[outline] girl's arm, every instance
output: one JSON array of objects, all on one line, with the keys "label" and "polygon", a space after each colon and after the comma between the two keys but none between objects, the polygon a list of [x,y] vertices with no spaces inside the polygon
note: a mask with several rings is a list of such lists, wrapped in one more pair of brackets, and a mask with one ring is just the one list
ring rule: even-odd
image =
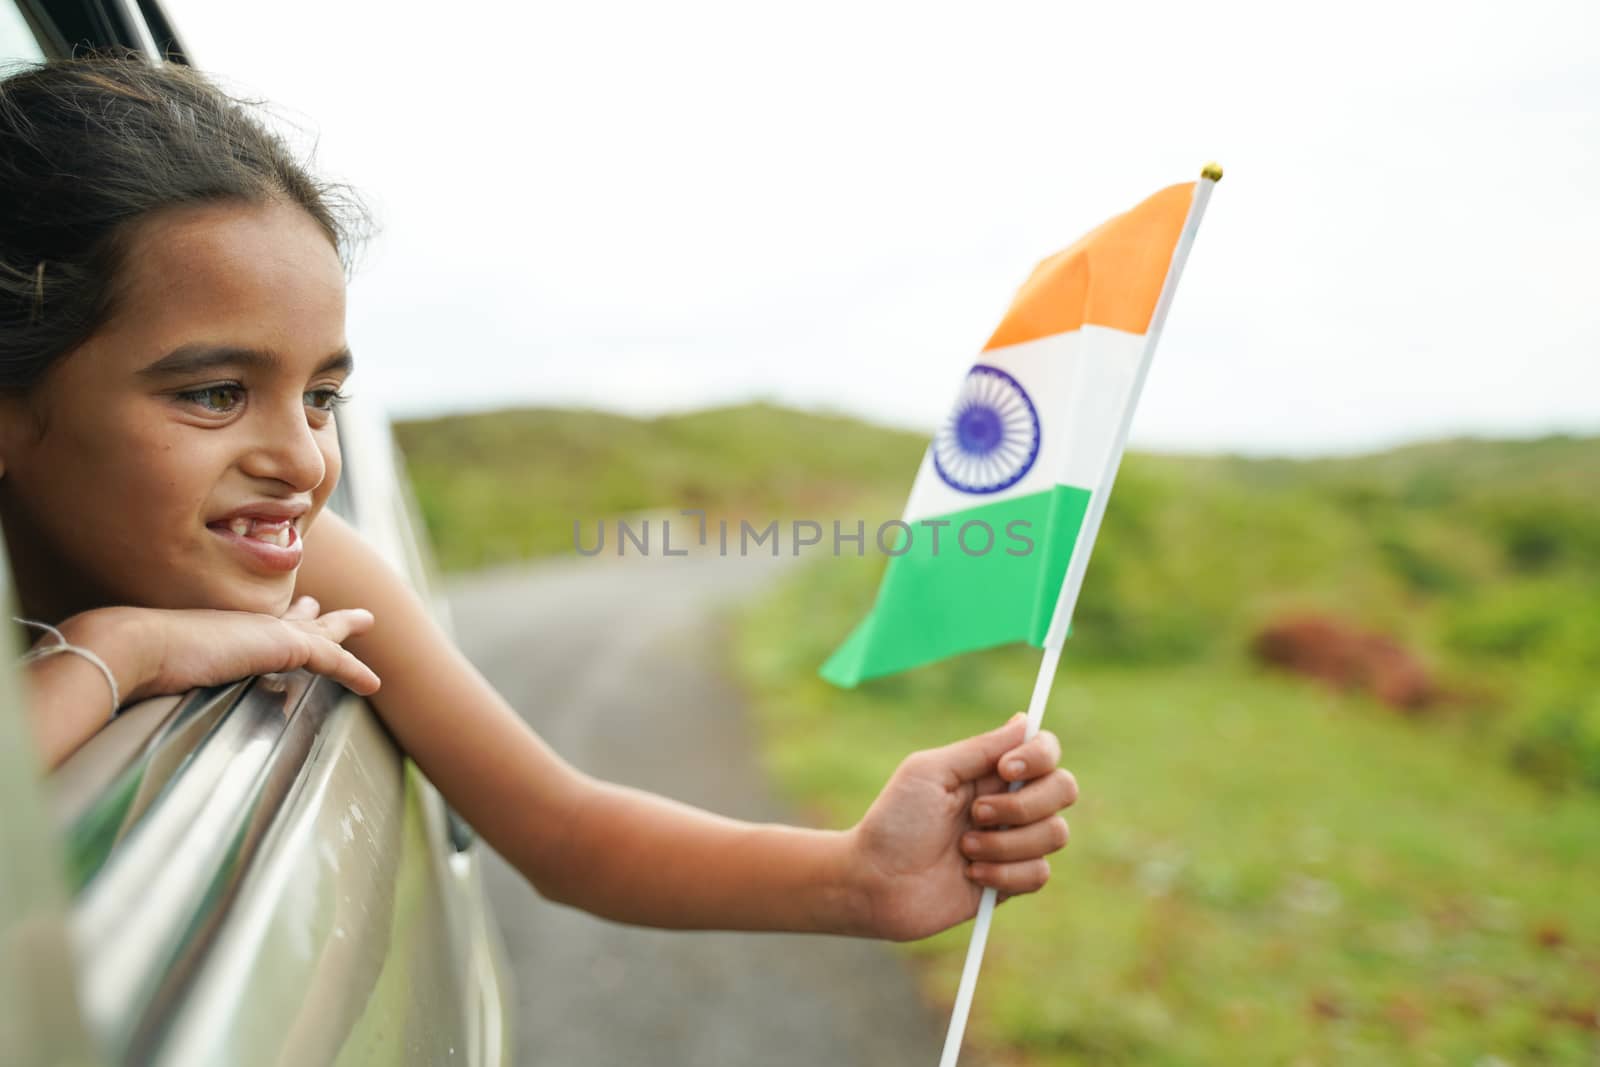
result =
[{"label": "girl's arm", "polygon": [[312,596],[326,609],[364,607],[376,617],[374,628],[345,644],[384,680],[372,702],[393,734],[455,809],[545,897],[613,920],[660,927],[803,931],[869,935],[879,933],[861,864],[854,855],[853,834],[736,821],[644,792],[596,780],[568,764],[527,726],[433,621],[420,598],[340,516],[325,511],[307,534],[297,593]]},{"label": "girl's arm", "polygon": [[[296,604],[281,617],[236,611],[154,609],[119,606],[88,610],[63,620],[57,628],[68,643],[89,649],[105,662],[115,679],[121,706],[150,697],[233,681],[253,675],[304,668],[333,677],[359,693],[372,693],[380,686],[377,677],[339,644],[350,634],[365,630],[373,620],[364,610],[333,612],[319,617],[314,605]],[[111,693],[105,676],[92,662],[76,654],[61,652],[26,663],[27,708],[35,740],[46,766],[54,768],[108,722],[112,716]],[[58,644],[56,636],[46,633],[34,646]]]},{"label": "girl's arm", "polygon": [[1022,715],[994,731],[907,756],[861,821],[849,831],[826,831],[744,822],[592,778],[567,764],[530,730],[432,620],[420,599],[339,516],[325,512],[307,536],[298,589],[331,609],[366,607],[377,617],[371,631],[350,637],[349,648],[384,679],[373,703],[401,744],[455,808],[546,897],[611,919],[650,926],[837,933],[908,940],[927,936],[975,915],[984,886],[1008,895],[1038,890],[1050,876],[1044,855],[1065,845],[1068,825],[1057,813],[1077,799],[1076,781],[1059,767],[1059,741],[1047,730],[1026,741]]}]

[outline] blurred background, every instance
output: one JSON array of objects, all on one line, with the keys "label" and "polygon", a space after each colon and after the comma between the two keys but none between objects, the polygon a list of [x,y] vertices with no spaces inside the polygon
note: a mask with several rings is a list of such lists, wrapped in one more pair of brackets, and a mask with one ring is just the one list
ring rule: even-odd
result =
[{"label": "blurred background", "polygon": [[[1085,793],[1047,891],[998,913],[969,1034],[977,1055],[1005,1064],[1600,1063],[1600,289],[1600,55],[1600,11],[1592,3],[1073,6],[511,4],[476,8],[282,2],[265,9],[166,0],[199,65],[269,102],[330,175],[354,184],[380,222],[352,284],[349,335],[362,367],[351,385],[389,408],[457,608],[464,647],[571,760],[738,814],[670,739],[698,736],[690,707],[720,707],[784,817],[848,827],[906,752],[994,726],[1026,701],[1039,653],[1023,648],[974,654],[841,693],[815,670],[870,605],[884,559],[816,556],[774,569],[747,560],[579,560],[572,525],[703,507],[712,520],[897,518],[921,454],[967,367],[1034,262],[1213,157],[1226,165],[1161,343],[1047,716]],[[574,950],[573,999],[656,1002],[626,941]],[[954,995],[968,928],[897,950],[936,1030]],[[602,653],[662,702],[641,714],[636,694],[531,671],[522,644],[558,648],[548,672]],[[502,920],[514,940],[538,902],[502,888]],[[524,987],[549,982],[549,954],[523,961]]]}]

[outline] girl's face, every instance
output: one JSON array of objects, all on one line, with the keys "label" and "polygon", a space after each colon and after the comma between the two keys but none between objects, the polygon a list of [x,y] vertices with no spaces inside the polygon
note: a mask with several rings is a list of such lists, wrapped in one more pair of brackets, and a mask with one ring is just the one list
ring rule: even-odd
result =
[{"label": "girl's face", "polygon": [[169,209],[140,222],[129,243],[115,311],[101,330],[56,363],[28,395],[0,398],[0,512],[22,606],[48,618],[108,604],[244,610],[281,614],[291,602],[304,534],[334,488],[341,466],[332,407],[352,367],[345,339],[345,281],[338,255],[320,226],[298,206],[217,203]]}]

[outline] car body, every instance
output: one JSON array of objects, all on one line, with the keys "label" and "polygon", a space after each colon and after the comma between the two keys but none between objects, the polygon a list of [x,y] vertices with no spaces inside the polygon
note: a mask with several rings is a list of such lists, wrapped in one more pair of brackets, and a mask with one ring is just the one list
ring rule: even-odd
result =
[{"label": "car body", "polygon": [[[0,665],[0,805],[0,1046],[15,1063],[121,1062],[189,1064],[456,1063],[492,1067],[509,1062],[507,970],[484,894],[474,836],[398,748],[366,702],[331,681],[300,670],[131,705],[42,782],[26,739],[14,655]],[[353,401],[338,414],[344,476],[328,506],[349,520],[428,600],[449,632],[443,601],[432,593],[430,556],[382,413]],[[0,0],[0,60],[65,55],[80,45],[132,47],[156,62],[183,62],[186,52],[159,6],[147,0]],[[0,553],[0,580],[9,601],[9,579]]]}]

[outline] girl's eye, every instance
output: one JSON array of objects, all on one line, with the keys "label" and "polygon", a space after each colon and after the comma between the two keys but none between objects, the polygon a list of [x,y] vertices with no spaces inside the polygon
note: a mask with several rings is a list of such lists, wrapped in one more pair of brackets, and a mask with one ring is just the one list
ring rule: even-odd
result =
[{"label": "girl's eye", "polygon": [[220,414],[231,412],[241,402],[243,391],[241,386],[229,384],[209,386],[177,394],[179,398],[196,404],[209,413]]},{"label": "girl's eye", "polygon": [[338,389],[330,387],[309,391],[305,395],[306,403],[317,410],[322,411],[332,411],[347,401],[349,397]]}]

